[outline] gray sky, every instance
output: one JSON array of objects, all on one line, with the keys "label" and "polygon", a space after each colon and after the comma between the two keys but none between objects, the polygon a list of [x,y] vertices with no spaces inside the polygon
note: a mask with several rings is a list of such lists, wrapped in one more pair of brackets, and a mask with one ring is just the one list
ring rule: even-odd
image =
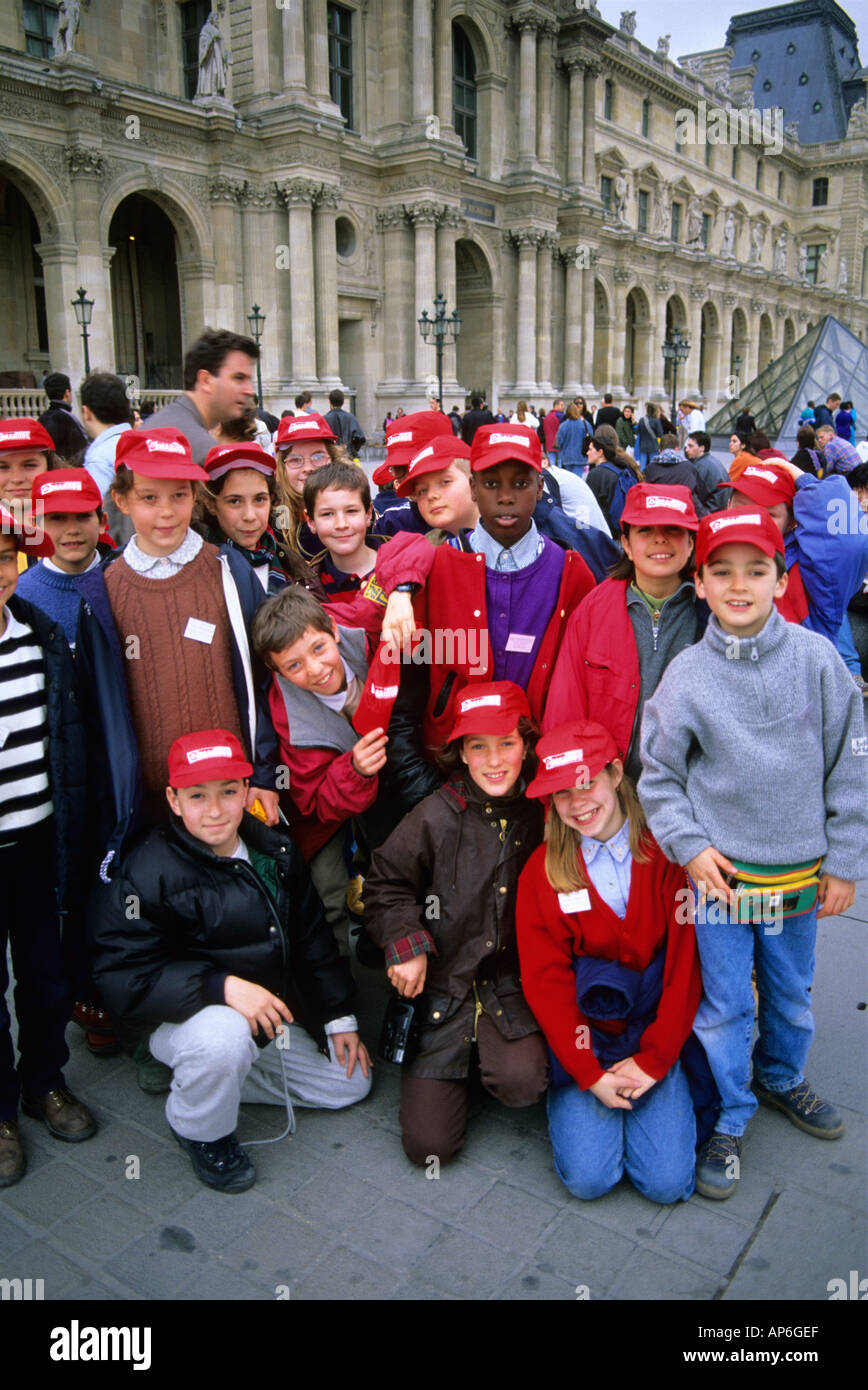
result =
[{"label": "gray sky", "polygon": [[[637,21],[636,38],[654,51],[659,35],[671,34],[670,55],[675,61],[682,55],[722,47],[731,16],[765,8],[758,0],[729,0],[729,4],[705,3],[699,0],[627,0],[597,0],[602,19],[617,27],[622,10],[635,8]],[[844,0],[841,7],[855,23],[859,33],[861,61],[866,62],[865,44],[868,39],[868,0]]]}]

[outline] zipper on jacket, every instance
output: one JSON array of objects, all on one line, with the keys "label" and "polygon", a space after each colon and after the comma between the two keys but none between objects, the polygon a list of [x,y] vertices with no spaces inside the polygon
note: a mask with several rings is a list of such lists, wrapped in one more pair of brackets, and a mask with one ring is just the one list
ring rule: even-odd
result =
[{"label": "zipper on jacket", "polygon": [[269,890],[250,865],[242,860],[236,860],[235,862],[256,886],[266,901],[271,915],[276,925],[280,944],[283,966],[285,984],[289,967],[287,958],[286,943],[277,905]]},{"label": "zipper on jacket", "polygon": [[477,990],[476,981],[474,980],[472,985],[475,1004],[475,1009],[473,1021],[472,1040],[475,1044],[477,1040],[478,1021],[481,1014],[485,1012],[484,1008],[479,998]]}]

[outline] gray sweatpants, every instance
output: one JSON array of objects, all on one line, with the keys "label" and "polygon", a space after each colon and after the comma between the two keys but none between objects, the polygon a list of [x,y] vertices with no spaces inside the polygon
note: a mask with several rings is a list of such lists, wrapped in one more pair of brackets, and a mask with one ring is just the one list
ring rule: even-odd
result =
[{"label": "gray sweatpants", "polygon": [[149,1044],[152,1055],[173,1069],[173,1080],[165,1111],[169,1125],[182,1137],[202,1142],[212,1141],[232,1133],[236,1128],[240,1102],[285,1105],[284,1066],[292,1102],[298,1106],[340,1109],[363,1099],[370,1091],[371,1077],[364,1078],[358,1061],[348,1079],[345,1066],[336,1062],[333,1044],[329,1038],[330,1058],[326,1058],[300,1024],[284,1025],[289,1033],[289,1046],[278,1050],[275,1040],[262,1049],[258,1048],[242,1015],[227,1005],[209,1005],[182,1024],[161,1024],[151,1036]]}]

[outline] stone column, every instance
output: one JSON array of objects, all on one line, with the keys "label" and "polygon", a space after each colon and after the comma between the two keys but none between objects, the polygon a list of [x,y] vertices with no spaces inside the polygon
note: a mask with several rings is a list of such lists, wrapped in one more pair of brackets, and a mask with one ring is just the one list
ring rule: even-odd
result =
[{"label": "stone column", "polygon": [[582,393],[581,383],[583,378],[582,361],[582,337],[583,281],[588,271],[581,271],[577,263],[575,247],[565,252],[566,272],[566,282],[564,312],[564,359],[563,388],[566,399]]},{"label": "stone column", "polygon": [[759,353],[759,328],[763,305],[761,301],[752,300],[746,314],[748,326],[748,335],[746,355],[747,360],[742,369],[743,374],[741,383],[743,388],[754,380],[758,373]]},{"label": "stone column", "polygon": [[184,348],[196,339],[202,331],[202,325],[215,322],[215,303],[214,286],[215,262],[213,258],[191,257],[181,257],[178,263],[179,286],[182,318],[182,338]]},{"label": "stone column", "polygon": [[303,0],[305,13],[304,26],[307,42],[307,67],[308,89],[315,96],[330,102],[328,39],[327,28],[327,12],[325,0]]},{"label": "stone column", "polygon": [[521,16],[515,26],[520,36],[519,73],[519,160],[523,165],[536,159],[536,129],[537,103],[536,94],[537,36],[538,20],[531,16]]},{"label": "stone column", "polygon": [[[590,264],[581,270],[582,311],[581,316],[582,383],[580,393],[587,397],[594,394],[597,384],[594,379],[595,294],[594,285],[594,266],[596,262],[596,253],[592,252],[588,257]],[[608,383],[598,383],[602,390]]]},{"label": "stone column", "polygon": [[[84,375],[82,341],[71,304],[81,281],[78,272],[78,248],[76,243],[53,240],[34,244],[42,263],[44,272],[46,311],[49,340],[49,352],[52,363],[63,363],[74,383]],[[110,363],[114,366],[114,352]]]},{"label": "stone column", "polygon": [[532,397],[536,391],[535,377],[537,326],[536,280],[537,254],[544,234],[538,230],[526,229],[511,234],[518,248],[519,263],[518,270],[516,368],[515,394],[519,396]]},{"label": "stone column", "polygon": [[662,345],[667,337],[666,318],[667,303],[672,289],[672,282],[662,278],[655,282],[656,298],[652,306],[652,314],[655,326],[650,354],[651,360],[651,376],[652,386],[647,399],[665,401],[666,397],[665,372],[665,360],[662,353]]},{"label": "stone column", "polygon": [[340,384],[337,269],[335,224],[340,192],[337,187],[324,185],[316,200],[314,218],[314,234],[316,349],[317,373],[322,391],[327,392]]},{"label": "stone column", "polygon": [[[434,298],[440,287],[436,282],[437,273],[436,250],[436,228],[443,211],[442,205],[429,202],[421,202],[406,209],[414,227],[415,235],[415,277],[414,318],[418,318],[424,308],[432,317]],[[436,375],[436,356],[432,346],[424,342],[416,324],[415,355],[415,378],[417,382],[425,382]]]},{"label": "stone column", "polygon": [[538,138],[538,156],[541,163],[548,165],[552,164],[553,131],[553,100],[554,58],[553,43],[556,32],[555,26],[549,23],[541,25],[537,56],[537,80],[539,117]]},{"label": "stone column", "polygon": [[296,388],[317,386],[316,367],[316,335],[312,222],[312,206],[321,190],[321,183],[301,177],[284,181],[277,186],[288,212],[288,237],[290,269],[290,333],[293,382]]},{"label": "stone column", "polygon": [[[222,175],[215,175],[208,184],[216,268],[214,289],[218,322],[228,324],[239,321],[236,294],[239,276],[238,253],[239,231],[237,207],[246,190],[245,182]],[[249,311],[249,304],[243,312]]]},{"label": "stone column", "polygon": [[262,362],[263,393],[272,408],[291,406],[295,392],[292,381],[290,323],[290,289],[291,271],[286,218],[274,183],[270,181],[262,185],[249,185],[241,201],[242,241],[240,251],[243,268],[242,291],[245,314],[257,302],[267,313]]},{"label": "stone column", "polygon": [[504,345],[503,311],[504,307],[502,294],[493,294],[491,298],[492,350],[491,370],[492,374],[491,389],[491,395],[488,406],[494,415],[498,412],[500,390],[503,379]]},{"label": "stone column", "polygon": [[[735,394],[735,382],[730,380],[733,374],[731,364],[733,352],[733,310],[736,304],[736,296],[730,293],[722,295],[722,307],[720,313],[722,328],[719,377],[717,396],[717,406],[721,405]],[[745,381],[742,374],[741,382]]]},{"label": "stone column", "polygon": [[414,121],[423,121],[434,112],[432,9],[431,0],[413,0],[413,92],[412,111]]},{"label": "stone column", "polygon": [[304,7],[300,0],[281,10],[282,32],[282,73],[284,90],[291,92],[302,92],[306,85],[306,65],[304,21]]},{"label": "stone column", "polygon": [[[462,220],[459,208],[446,207],[443,212],[436,233],[437,257],[437,289],[445,295],[447,315],[451,315],[457,307],[455,246]],[[453,393],[458,385],[457,376],[456,345],[445,347],[443,359],[443,371],[444,393]]]},{"label": "stone column", "polygon": [[690,290],[689,313],[687,335],[691,345],[691,350],[686,362],[679,373],[679,395],[695,397],[699,394],[699,373],[702,338],[702,306],[707,296],[706,287],[699,285],[693,285]]},{"label": "stone column", "polygon": [[435,22],[434,45],[435,69],[435,111],[440,121],[441,131],[452,130],[452,86],[453,70],[452,47],[452,23],[449,0],[435,0]]},{"label": "stone column", "polygon": [[609,379],[607,389],[611,391],[616,399],[627,395],[625,383],[626,336],[627,322],[626,302],[628,291],[627,286],[632,277],[629,271],[617,268],[613,273],[616,286],[610,332],[610,356]]},{"label": "stone column", "polygon": [[600,71],[599,64],[586,62],[584,80],[583,143],[583,170],[582,181],[587,189],[596,193],[597,189],[595,158],[596,90],[596,79]]},{"label": "stone column", "polygon": [[558,234],[554,230],[543,233],[537,263],[537,301],[538,311],[536,377],[539,393],[550,395],[553,389],[551,377],[552,347],[552,303],[553,257],[556,253]]},{"label": "stone column", "polygon": [[411,356],[407,328],[409,318],[407,302],[413,292],[413,273],[407,250],[406,215],[404,206],[393,206],[377,212],[377,219],[383,233],[385,274],[384,279],[384,361],[385,383],[404,385],[411,375],[410,360]]},{"label": "stone column", "polygon": [[65,149],[66,164],[71,178],[75,224],[75,238],[78,248],[78,283],[85,287],[94,304],[89,343],[90,361],[94,369],[111,370],[115,358],[110,274],[104,258],[99,219],[99,209],[101,201],[101,183],[105,170],[105,162],[101,153],[94,147],[76,144]]},{"label": "stone column", "polygon": [[568,96],[567,167],[566,181],[569,187],[574,188],[580,185],[583,179],[584,143],[584,91],[585,71],[583,62],[578,57],[569,57],[564,60],[563,65],[568,74],[569,85]]}]

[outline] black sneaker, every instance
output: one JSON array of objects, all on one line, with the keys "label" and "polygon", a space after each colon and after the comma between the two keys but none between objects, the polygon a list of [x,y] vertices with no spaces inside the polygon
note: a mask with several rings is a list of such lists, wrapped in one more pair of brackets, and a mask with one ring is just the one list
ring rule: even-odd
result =
[{"label": "black sneaker", "polygon": [[724,1200],[730,1197],[734,1191],[738,1175],[741,1150],[741,1141],[739,1137],[723,1133],[714,1133],[702,1148],[697,1158],[695,1190],[707,1199]]},{"label": "black sneaker", "polygon": [[834,1106],[824,1101],[813,1092],[807,1081],[803,1080],[799,1085],[785,1092],[775,1092],[768,1090],[756,1081],[753,1086],[754,1093],[761,1102],[780,1110],[799,1128],[815,1137],[832,1140],[842,1137],[845,1129],[843,1118]]},{"label": "black sneaker", "polygon": [[219,1191],[234,1194],[248,1190],[255,1182],[256,1174],[254,1166],[241,1148],[234,1132],[214,1141],[204,1142],[187,1139],[171,1131],[181,1147],[189,1154],[195,1174],[206,1185]]}]

